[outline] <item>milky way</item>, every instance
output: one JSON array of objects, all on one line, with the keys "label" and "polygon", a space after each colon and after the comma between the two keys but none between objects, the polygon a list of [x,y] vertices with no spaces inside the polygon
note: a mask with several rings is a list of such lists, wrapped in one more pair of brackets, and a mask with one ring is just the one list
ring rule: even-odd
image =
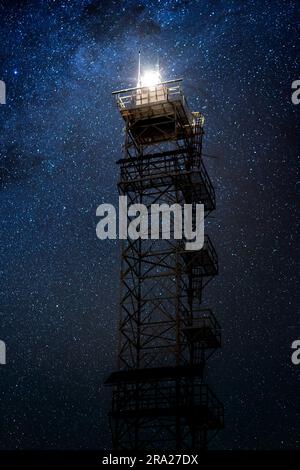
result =
[{"label": "milky way", "polygon": [[103,202],[117,203],[117,161],[122,155],[122,124],[111,91],[136,85],[138,51],[141,50],[143,67],[160,62],[164,80],[183,76],[185,92],[191,108],[203,112],[206,119],[205,162],[217,191],[217,210],[207,229],[212,234],[219,256],[220,274],[205,291],[205,303],[213,309],[223,328],[224,347],[209,364],[210,383],[225,406],[226,427],[213,443],[214,448],[300,448],[300,369],[291,364],[291,342],[300,337],[298,270],[299,266],[299,108],[291,103],[291,82],[299,78],[299,1],[138,1],[132,0],[110,1],[7,1],[0,1],[1,20],[0,35],[1,48],[0,77],[7,85],[7,104],[0,107],[1,124],[0,159],[1,233],[0,337],[7,343],[7,365],[0,368],[1,413],[0,444],[1,448],[110,448],[107,414],[110,402],[110,392],[102,383],[115,366],[117,343],[119,249],[117,241],[99,241],[96,237],[96,207]]}]

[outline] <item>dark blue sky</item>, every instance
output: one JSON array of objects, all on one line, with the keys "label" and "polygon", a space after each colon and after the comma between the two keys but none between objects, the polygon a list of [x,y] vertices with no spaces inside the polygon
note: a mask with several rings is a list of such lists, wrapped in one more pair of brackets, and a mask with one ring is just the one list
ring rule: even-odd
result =
[{"label": "dark blue sky", "polygon": [[220,274],[205,292],[205,300],[214,310],[223,327],[224,349],[214,357],[208,372],[218,395],[225,404],[226,428],[212,444],[218,448],[300,448],[300,369],[290,363],[291,343],[300,336],[299,301],[299,109],[291,103],[291,82],[299,78],[299,2],[293,1],[124,1],[9,1],[0,1],[0,78],[7,84],[7,104],[0,107],[1,131],[0,146],[1,234],[0,338],[8,344],[8,364],[0,369],[0,448],[103,448],[110,445],[107,415],[110,396],[102,382],[115,367],[117,336],[119,251],[117,242],[96,239],[96,207],[103,202],[116,203],[118,171],[115,161],[121,157],[122,123],[111,94],[113,90],[136,85],[137,55],[140,48],[144,65],[154,64],[159,56],[164,79],[183,77],[190,108],[203,112],[206,118],[204,153],[218,158],[204,157],[217,192],[218,209],[208,227],[219,253]]}]

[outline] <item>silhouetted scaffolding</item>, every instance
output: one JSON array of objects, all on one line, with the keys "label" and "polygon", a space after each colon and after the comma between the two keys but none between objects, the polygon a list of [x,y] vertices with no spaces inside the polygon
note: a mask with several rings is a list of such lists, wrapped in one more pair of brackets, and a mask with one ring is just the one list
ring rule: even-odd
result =
[{"label": "silhouetted scaffolding", "polygon": [[[207,447],[208,440],[223,427],[223,406],[204,381],[204,370],[206,361],[221,345],[221,328],[211,310],[201,308],[202,290],[218,272],[218,257],[210,239],[206,234],[203,248],[199,250],[186,250],[184,241],[173,238],[165,239],[161,226],[158,239],[150,239],[150,230],[145,238],[123,240],[122,249],[118,365],[118,370],[112,374],[106,382],[113,387],[113,401],[110,415],[114,449],[132,450],[199,450]],[[119,109],[125,123],[125,136],[124,157],[117,162],[120,168],[119,194],[127,197],[128,204],[143,204],[150,210],[152,204],[203,204],[206,217],[215,209],[215,192],[202,160],[203,115],[190,112],[182,90],[182,80],[173,80],[160,83],[152,87],[134,88],[115,92]]]}]

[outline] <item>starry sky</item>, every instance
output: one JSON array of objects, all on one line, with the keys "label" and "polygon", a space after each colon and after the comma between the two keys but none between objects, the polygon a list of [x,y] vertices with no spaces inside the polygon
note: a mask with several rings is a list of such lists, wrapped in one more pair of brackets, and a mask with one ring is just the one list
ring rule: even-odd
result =
[{"label": "starry sky", "polygon": [[111,393],[102,383],[115,367],[117,343],[119,249],[117,241],[101,241],[96,238],[96,207],[103,202],[117,204],[118,169],[115,163],[122,155],[122,122],[111,94],[113,90],[136,85],[138,49],[142,51],[143,66],[150,66],[160,58],[163,79],[184,78],[184,87],[191,109],[203,112],[206,119],[205,162],[217,192],[217,210],[206,227],[219,253],[220,273],[203,294],[206,304],[213,308],[223,328],[223,349],[211,360],[208,372],[209,380],[225,407],[226,427],[213,442],[212,447],[219,449],[249,449],[300,448],[300,368],[291,363],[291,342],[300,337],[299,238],[299,108],[291,103],[291,82],[299,78],[299,1],[290,1],[106,0],[1,0],[0,5],[0,77],[7,85],[7,104],[0,107],[0,177],[1,219],[0,338],[7,343],[7,366],[0,366],[0,445],[2,449],[29,448],[66,449],[111,448],[107,416]]}]

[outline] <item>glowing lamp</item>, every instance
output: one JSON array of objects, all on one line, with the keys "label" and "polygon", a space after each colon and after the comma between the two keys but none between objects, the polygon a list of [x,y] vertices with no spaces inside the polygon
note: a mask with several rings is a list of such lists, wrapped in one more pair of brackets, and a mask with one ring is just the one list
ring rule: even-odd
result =
[{"label": "glowing lamp", "polygon": [[159,71],[146,71],[141,77],[141,86],[144,87],[154,87],[159,84],[161,83],[161,79]]}]

